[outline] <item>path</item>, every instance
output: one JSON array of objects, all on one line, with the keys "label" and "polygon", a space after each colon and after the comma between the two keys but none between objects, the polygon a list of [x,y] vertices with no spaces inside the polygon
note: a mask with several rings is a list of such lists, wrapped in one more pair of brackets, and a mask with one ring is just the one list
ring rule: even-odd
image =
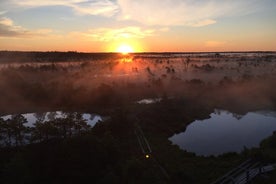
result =
[{"label": "path", "polygon": [[146,137],[145,136],[143,131],[140,126],[136,123],[135,126],[135,133],[138,140],[138,142],[143,154],[144,154],[146,159],[151,159],[160,170],[167,180],[168,178],[169,180],[169,176],[166,170],[165,170],[154,156],[152,153],[152,150],[150,145]]},{"label": "path", "polygon": [[264,173],[269,172],[275,169],[276,168],[276,164],[263,165],[259,162],[256,162],[250,159],[248,160],[247,160],[238,166],[237,168],[233,169],[218,179],[214,182],[211,184],[244,184],[248,183],[252,180],[257,176]]}]

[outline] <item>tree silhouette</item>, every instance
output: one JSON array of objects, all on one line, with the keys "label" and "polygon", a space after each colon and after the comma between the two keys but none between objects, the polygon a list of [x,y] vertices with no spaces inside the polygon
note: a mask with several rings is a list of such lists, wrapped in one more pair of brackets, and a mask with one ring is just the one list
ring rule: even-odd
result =
[{"label": "tree silhouette", "polygon": [[56,120],[51,120],[53,121],[48,121],[44,122],[41,128],[43,134],[44,140],[49,140],[50,137],[57,137],[59,135],[58,128],[56,126]]},{"label": "tree silhouette", "polygon": [[31,143],[35,142],[39,141],[37,142],[42,142],[43,138],[43,131],[42,129],[43,123],[37,120],[35,123],[33,129],[32,127],[31,136]]},{"label": "tree silhouette", "polygon": [[46,117],[46,113],[34,113],[35,118],[36,116],[36,121],[34,125],[36,127],[32,128],[31,129],[31,142],[36,142],[36,141],[40,142],[43,141],[43,130],[45,126],[44,123]]},{"label": "tree silhouette", "polygon": [[1,131],[2,137],[1,135],[4,144],[6,145],[4,146],[11,146],[12,142],[12,130],[11,126],[9,126],[11,119],[3,120],[2,118],[1,123]]},{"label": "tree silhouette", "polygon": [[6,123],[4,119],[0,117],[0,145],[1,147],[3,143],[4,145],[5,133],[5,123]]},{"label": "tree silhouette", "polygon": [[49,114],[47,116],[48,119],[51,120],[55,120],[57,113],[55,112],[49,112]]},{"label": "tree silhouette", "polygon": [[63,138],[67,138],[67,136],[70,130],[68,130],[72,127],[70,127],[71,123],[70,121],[69,123],[67,118],[56,118],[54,121],[54,126],[57,128],[58,132],[58,136]]},{"label": "tree silhouette", "polygon": [[[21,114],[15,114],[17,115],[13,115],[11,119],[8,120],[8,129],[12,130],[10,131],[11,134],[14,139],[15,143],[15,146],[22,145],[23,143],[24,138],[25,134],[26,128],[24,125],[26,122],[27,124],[27,119]],[[11,137],[9,137],[9,141],[11,144]]]},{"label": "tree silhouette", "polygon": [[64,122],[67,130],[66,130],[69,137],[71,137],[73,132],[73,128],[75,124],[75,113],[65,113],[64,112],[65,116]]},{"label": "tree silhouette", "polygon": [[41,123],[44,122],[44,121],[46,117],[46,113],[45,112],[41,113],[37,112],[38,113],[34,113],[34,117],[35,116],[37,120],[36,121]]},{"label": "tree silhouette", "polygon": [[40,142],[44,141],[48,141],[50,138],[54,137],[58,137],[59,133],[58,132],[58,128],[56,126],[56,120],[51,120],[42,122],[37,121],[35,124],[35,126],[32,131],[32,141],[36,142],[36,141]]},{"label": "tree silhouette", "polygon": [[187,72],[189,65],[189,64],[191,61],[190,56],[188,56],[184,59],[182,59],[183,63],[184,63],[185,69]]},{"label": "tree silhouette", "polygon": [[88,131],[90,127],[90,125],[88,125],[86,120],[83,117],[81,113],[76,113],[75,116],[75,120],[74,127],[76,131],[77,135],[79,135],[84,131]]}]

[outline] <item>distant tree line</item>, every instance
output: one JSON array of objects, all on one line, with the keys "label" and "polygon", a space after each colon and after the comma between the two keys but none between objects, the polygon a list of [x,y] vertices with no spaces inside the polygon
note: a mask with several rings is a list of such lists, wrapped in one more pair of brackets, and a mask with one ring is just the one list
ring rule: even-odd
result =
[{"label": "distant tree line", "polygon": [[97,60],[103,60],[113,58],[118,56],[118,54],[116,53],[85,53],[73,51],[63,52],[59,52],[55,51],[51,52],[31,52],[11,51],[0,51],[0,63],[10,63],[23,62],[21,63],[28,62],[67,62],[71,61],[72,62]]}]

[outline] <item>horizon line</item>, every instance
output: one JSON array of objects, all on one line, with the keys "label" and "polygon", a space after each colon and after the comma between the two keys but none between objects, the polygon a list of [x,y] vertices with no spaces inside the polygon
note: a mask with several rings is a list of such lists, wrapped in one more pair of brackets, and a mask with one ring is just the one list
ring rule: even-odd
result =
[{"label": "horizon line", "polygon": [[[153,51],[135,52],[130,52],[127,54],[158,54],[163,53],[170,54],[185,53],[189,54],[190,53],[195,53],[193,54],[200,53],[272,53],[276,52],[276,50],[256,50],[240,51],[236,50],[238,51]],[[38,51],[32,50],[34,51],[20,50],[0,50],[0,52],[24,52],[33,53],[37,53],[42,52],[40,53],[46,52],[50,52],[71,53],[79,53],[98,54],[121,54],[121,52],[117,52],[99,51],[95,52],[77,51],[70,50],[66,51],[46,51]]]}]

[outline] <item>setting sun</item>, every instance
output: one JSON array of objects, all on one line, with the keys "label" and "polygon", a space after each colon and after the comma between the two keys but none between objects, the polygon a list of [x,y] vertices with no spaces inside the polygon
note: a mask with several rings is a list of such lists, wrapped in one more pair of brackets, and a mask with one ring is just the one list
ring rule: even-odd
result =
[{"label": "setting sun", "polygon": [[117,52],[119,52],[123,54],[127,54],[131,52],[134,52],[133,48],[129,45],[123,44],[125,45],[121,45],[117,48]]}]

